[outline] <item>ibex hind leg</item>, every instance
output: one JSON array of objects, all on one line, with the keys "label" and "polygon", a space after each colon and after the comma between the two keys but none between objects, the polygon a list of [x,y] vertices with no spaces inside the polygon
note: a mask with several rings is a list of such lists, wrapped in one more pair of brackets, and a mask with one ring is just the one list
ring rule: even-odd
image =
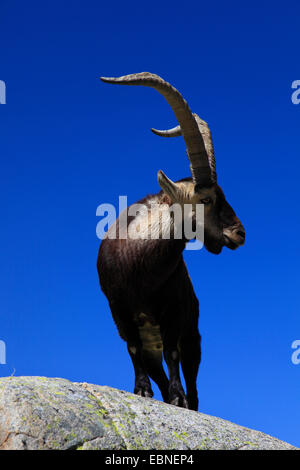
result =
[{"label": "ibex hind leg", "polygon": [[142,345],[139,334],[138,328],[134,321],[132,312],[127,308],[125,303],[121,301],[117,302],[110,302],[110,304],[112,315],[122,339],[126,341],[128,351],[132,361],[135,373],[135,380],[134,393],[141,396],[148,397],[152,397],[153,393],[150,382],[142,356]]},{"label": "ibex hind leg", "polygon": [[169,404],[169,381],[165,372],[163,368],[162,361],[162,351],[155,351],[143,350],[143,360],[148,374],[152,380],[156,383],[159,388],[164,402]]},{"label": "ibex hind leg", "polygon": [[140,396],[145,397],[153,397],[153,393],[147,371],[143,358],[141,345],[138,341],[134,340],[129,340],[127,344],[128,351],[132,361],[135,372],[135,382],[134,393]]}]

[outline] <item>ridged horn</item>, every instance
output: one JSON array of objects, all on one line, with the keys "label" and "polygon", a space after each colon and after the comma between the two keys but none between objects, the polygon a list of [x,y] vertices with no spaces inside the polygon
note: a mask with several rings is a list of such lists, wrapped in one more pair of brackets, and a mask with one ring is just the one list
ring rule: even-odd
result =
[{"label": "ridged horn", "polygon": [[[197,115],[198,114],[193,113],[204,141],[205,146],[208,157],[210,167],[211,171],[211,178],[214,183],[217,183],[216,164],[214,150],[211,134],[208,124]],[[181,126],[177,126],[173,128],[168,130],[159,130],[152,128],[151,131],[155,134],[162,137],[177,137],[182,135]]]},{"label": "ridged horn", "polygon": [[170,84],[157,75],[145,72],[118,77],[101,77],[101,80],[106,83],[126,85],[136,85],[152,87],[162,94],[172,109],[176,117],[179,124],[185,141],[188,157],[190,161],[190,167],[195,185],[200,186],[210,186],[213,182],[208,157],[203,139],[196,120],[189,107],[186,101],[178,91]]}]

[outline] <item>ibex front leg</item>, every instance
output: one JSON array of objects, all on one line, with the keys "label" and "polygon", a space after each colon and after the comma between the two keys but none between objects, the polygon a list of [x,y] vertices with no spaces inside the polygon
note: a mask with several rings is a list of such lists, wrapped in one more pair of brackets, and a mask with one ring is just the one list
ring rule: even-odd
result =
[{"label": "ibex front leg", "polygon": [[198,398],[196,381],[199,367],[201,359],[201,337],[197,329],[197,324],[194,329],[190,331],[190,334],[187,334],[181,338],[180,343],[180,360],[184,377],[186,383],[187,393],[188,407],[193,410],[198,411]]},{"label": "ibex front leg", "polygon": [[179,369],[179,356],[178,345],[180,334],[179,322],[174,317],[174,311],[173,315],[168,323],[163,326],[162,329],[163,349],[164,357],[168,367],[169,377],[169,403],[179,407],[188,408],[188,403],[181,383]]}]

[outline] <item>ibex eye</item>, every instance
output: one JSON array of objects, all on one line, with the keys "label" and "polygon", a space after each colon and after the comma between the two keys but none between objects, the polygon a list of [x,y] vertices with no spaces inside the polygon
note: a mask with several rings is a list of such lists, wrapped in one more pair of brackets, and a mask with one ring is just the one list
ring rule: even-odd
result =
[{"label": "ibex eye", "polygon": [[201,199],[200,202],[202,204],[210,204],[212,202],[211,198],[208,197],[208,198]]}]

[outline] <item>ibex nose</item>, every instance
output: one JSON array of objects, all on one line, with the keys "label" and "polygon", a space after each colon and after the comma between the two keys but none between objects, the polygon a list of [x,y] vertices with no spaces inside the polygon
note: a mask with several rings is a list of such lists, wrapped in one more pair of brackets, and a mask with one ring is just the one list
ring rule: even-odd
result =
[{"label": "ibex nose", "polygon": [[241,238],[245,239],[245,230],[240,229],[236,231],[236,234],[240,236]]}]

